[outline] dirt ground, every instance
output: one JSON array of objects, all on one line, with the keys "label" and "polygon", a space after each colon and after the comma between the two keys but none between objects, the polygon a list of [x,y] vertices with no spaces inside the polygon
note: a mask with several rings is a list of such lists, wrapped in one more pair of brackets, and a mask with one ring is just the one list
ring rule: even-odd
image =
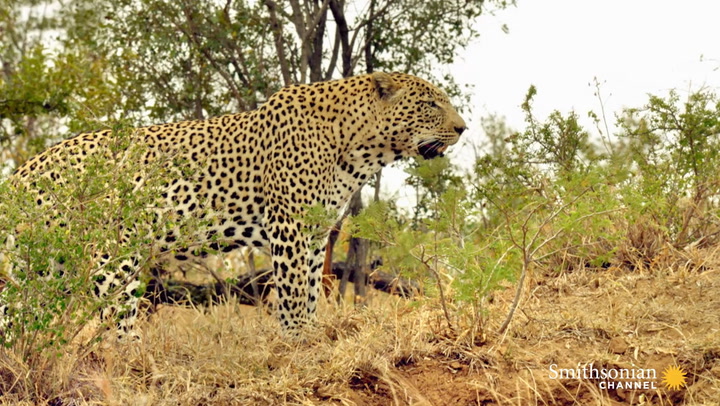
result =
[{"label": "dirt ground", "polygon": [[[649,271],[614,268],[565,273],[561,275],[536,275],[530,284],[529,291],[507,335],[485,336],[485,343],[444,355],[442,351],[399,364],[382,376],[370,374],[356,377],[349,382],[350,399],[357,405],[620,405],[720,405],[720,272],[715,264],[687,257],[687,262]],[[552,363],[562,368],[593,365],[597,368],[615,369],[641,368],[654,370],[657,376],[643,384],[649,389],[610,389],[598,379],[550,379]],[[676,366],[686,373],[686,383],[676,391],[667,387],[663,374],[669,366]],[[510,287],[496,295],[492,312],[501,314],[511,300],[514,290]]]}]

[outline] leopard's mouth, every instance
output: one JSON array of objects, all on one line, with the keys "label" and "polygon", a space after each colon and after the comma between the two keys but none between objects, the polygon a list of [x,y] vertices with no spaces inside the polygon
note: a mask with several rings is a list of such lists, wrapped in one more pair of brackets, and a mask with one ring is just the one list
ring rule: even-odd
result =
[{"label": "leopard's mouth", "polygon": [[444,156],[444,152],[448,149],[448,145],[442,142],[437,140],[432,140],[434,141],[422,144],[418,147],[418,151],[421,156],[425,159],[432,159],[440,156]]}]

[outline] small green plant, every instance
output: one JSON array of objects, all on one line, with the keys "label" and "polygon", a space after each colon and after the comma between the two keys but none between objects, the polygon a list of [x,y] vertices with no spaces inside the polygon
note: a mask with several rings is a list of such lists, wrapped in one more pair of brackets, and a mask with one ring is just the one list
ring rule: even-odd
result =
[{"label": "small green plant", "polygon": [[311,239],[311,244],[318,245],[310,247],[312,249],[317,249],[322,242],[328,231],[336,224],[338,217],[338,213],[334,210],[330,210],[320,204],[316,204],[312,206],[305,205],[303,208],[305,212],[294,217],[303,223],[303,233]]}]

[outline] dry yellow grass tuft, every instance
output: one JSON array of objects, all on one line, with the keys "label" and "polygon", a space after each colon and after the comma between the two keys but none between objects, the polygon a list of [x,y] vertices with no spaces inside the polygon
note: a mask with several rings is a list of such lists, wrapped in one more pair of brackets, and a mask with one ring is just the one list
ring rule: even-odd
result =
[{"label": "dry yellow grass tuft", "polygon": [[[86,352],[74,345],[73,353],[30,366],[9,350],[0,350],[0,375],[3,391],[0,404],[101,405],[507,405],[634,405],[715,404],[720,397],[720,257],[717,248],[677,251],[661,247],[643,269],[577,270],[563,273],[535,272],[508,334],[494,335],[513,297],[513,287],[495,293],[482,339],[468,333],[470,325],[453,332],[445,329],[441,313],[434,299],[415,304],[382,295],[373,296],[364,310],[326,305],[321,309],[319,325],[311,330],[305,343],[289,343],[280,336],[275,320],[263,310],[227,304],[203,310],[164,307],[142,326],[144,340],[138,345],[124,346],[101,344]],[[604,389],[597,379],[551,379],[549,367],[554,364],[563,369],[591,365],[607,369],[638,368],[655,369],[659,374],[670,365],[677,365],[687,373],[687,386],[674,391],[666,388],[658,375],[653,389]]]}]

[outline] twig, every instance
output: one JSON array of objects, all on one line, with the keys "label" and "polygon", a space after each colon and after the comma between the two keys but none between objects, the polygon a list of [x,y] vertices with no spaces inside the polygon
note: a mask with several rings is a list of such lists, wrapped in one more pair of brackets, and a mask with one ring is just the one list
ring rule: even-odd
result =
[{"label": "twig", "polygon": [[[539,205],[530,212],[526,217],[522,227],[522,246],[517,241],[510,232],[510,239],[515,246],[522,251],[523,257],[523,261],[521,275],[518,282],[514,298],[509,311],[504,321],[498,331],[499,335],[505,333],[510,324],[519,304],[526,277],[529,270],[530,264],[534,262],[534,256],[540,249],[550,242],[556,239],[565,229],[561,228],[543,241],[533,249],[532,248],[536,243],[540,237],[542,229],[560,214],[586,194],[593,187],[588,187],[576,196],[570,201],[557,208],[544,219],[528,242],[527,239],[528,230],[527,225],[530,219],[542,205]],[[497,206],[503,213],[506,219],[506,222],[509,232],[510,222],[509,214],[498,205]],[[597,214],[605,214],[607,211],[584,215],[575,221],[591,217]]]},{"label": "twig", "polygon": [[442,309],[443,309],[444,315],[448,324],[448,328],[454,333],[455,331],[447,308],[445,296],[440,275],[436,268],[429,265],[428,262],[434,258],[437,258],[437,255],[433,255],[432,257],[425,260],[425,248],[426,247],[422,246],[422,252],[420,262],[434,275],[436,279],[439,291]]}]

